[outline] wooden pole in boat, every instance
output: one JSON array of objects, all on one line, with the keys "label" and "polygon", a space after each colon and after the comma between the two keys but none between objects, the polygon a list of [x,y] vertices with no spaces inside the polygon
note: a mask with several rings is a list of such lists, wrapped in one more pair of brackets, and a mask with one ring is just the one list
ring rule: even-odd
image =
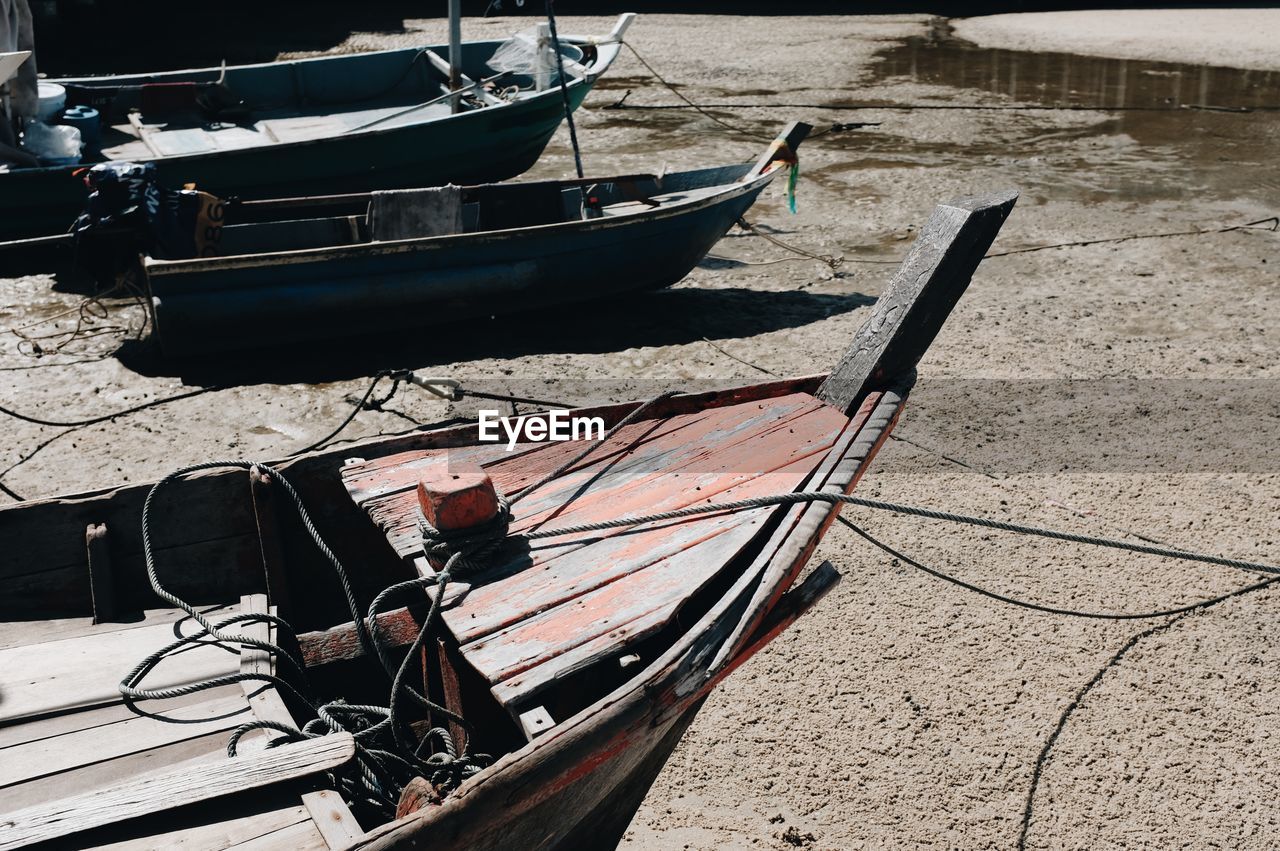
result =
[{"label": "wooden pole in boat", "polygon": [[815,394],[817,398],[851,414],[868,392],[883,388],[913,371],[968,285],[976,269],[1017,200],[1018,192],[1009,190],[976,197],[961,198],[937,207],[889,284],[876,303],[871,317],[858,331],[847,351]]},{"label": "wooden pole in boat", "polygon": [[450,91],[455,93],[451,99],[451,108],[453,113],[458,113],[461,108],[461,96],[459,92],[461,85],[461,0],[449,0],[448,10],[449,22],[449,83]]}]

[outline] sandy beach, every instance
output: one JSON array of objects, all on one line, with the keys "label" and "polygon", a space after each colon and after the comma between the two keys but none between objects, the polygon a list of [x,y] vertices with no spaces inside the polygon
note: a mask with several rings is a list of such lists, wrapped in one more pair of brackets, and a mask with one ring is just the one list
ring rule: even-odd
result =
[{"label": "sandy beach", "polygon": [[1195,63],[1267,71],[1280,71],[1280,9],[1247,8],[1204,8],[1200,9],[1127,10],[1111,9],[1011,14],[958,19],[951,22],[957,35],[982,46],[1027,51],[1059,51],[1085,55],[1169,62]]},{"label": "sandy beach", "polygon": [[[992,252],[920,369],[921,387],[860,495],[1088,534],[1123,537],[1272,563],[1280,562],[1280,463],[1260,447],[1280,445],[1280,237],[1265,220],[1280,213],[1277,113],[1195,109],[1245,96],[1276,100],[1267,80],[1144,67],[1141,59],[1280,70],[1280,13],[1270,10],[1003,16],[952,22],[960,36],[1005,52],[943,44],[944,22],[923,15],[844,17],[641,16],[627,37],[642,56],[694,103],[714,103],[718,124],[683,105],[625,53],[577,115],[587,171],[626,173],[750,160],[788,119],[807,119],[824,132],[804,144],[796,215],[776,185],[747,218],[806,251],[844,259],[835,268],[735,230],[675,289],[568,313],[248,358],[171,366],[136,353],[115,357],[123,330],[81,339],[56,354],[25,356],[11,335],[0,348],[1,404],[39,417],[82,417],[209,384],[220,390],[118,420],[67,430],[5,419],[4,485],[28,499],[156,479],[178,466],[215,457],[278,458],[322,436],[346,416],[376,369],[394,365],[573,402],[644,396],[656,388],[817,372],[834,363],[934,204],[954,196],[1014,185],[1023,194]],[[1280,586],[1186,614],[1139,620],[1063,616],[1011,605],[940,580],[836,525],[813,561],[832,560],[845,579],[821,604],[713,693],[642,807],[623,846],[636,849],[1273,848],[1280,833]],[[1140,613],[1174,608],[1258,582],[1255,574],[846,508],[845,517],[902,555],[986,589],[1040,605],[1096,613]],[[81,298],[47,275],[0,279],[0,326],[22,326],[77,307]],[[458,413],[447,402],[405,389],[382,410],[360,412],[344,438],[391,433]],[[400,32],[354,32],[336,51],[421,43],[443,37],[443,21],[406,19]],[[567,176],[574,166],[564,129],[530,176]],[[492,39],[529,25],[529,18],[468,19],[465,37]],[[1082,59],[1050,69],[1010,50],[1052,50],[1131,60]],[[138,328],[141,312],[119,300],[94,327]],[[960,50],[982,73],[959,74],[933,59]],[[607,32],[605,17],[562,20],[563,32]]]}]

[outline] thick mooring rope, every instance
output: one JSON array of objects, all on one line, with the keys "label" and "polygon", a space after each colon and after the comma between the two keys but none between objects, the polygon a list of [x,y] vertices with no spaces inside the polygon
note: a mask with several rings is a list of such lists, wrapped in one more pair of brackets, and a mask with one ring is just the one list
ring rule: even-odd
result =
[{"label": "thick mooring rope", "polygon": [[[448,587],[455,575],[465,575],[484,568],[492,554],[508,540],[536,540],[658,523],[696,516],[810,503],[845,504],[909,515],[1280,576],[1280,567],[1182,550],[1054,530],[823,491],[800,491],[719,503],[709,503],[663,512],[511,533],[512,505],[572,468],[655,405],[676,394],[674,390],[655,397],[635,408],[604,435],[510,498],[500,495],[497,515],[483,527],[452,534],[435,528],[419,514],[424,552],[438,571],[436,575],[400,583],[381,590],[362,617],[346,569],[320,534],[293,485],[275,469],[245,461],[213,461],[182,468],[161,480],[149,490],[142,512],[143,551],[149,582],[158,596],[187,613],[201,627],[144,658],[120,683],[120,692],[129,700],[170,698],[247,680],[260,680],[311,707],[316,716],[300,728],[265,720],[242,725],[232,734],[227,750],[233,756],[242,737],[253,730],[270,730],[284,734],[270,744],[306,739],[339,731],[351,732],[356,742],[356,763],[334,772],[334,782],[348,801],[366,804],[385,814],[394,813],[400,790],[415,776],[425,776],[444,794],[492,763],[492,756],[457,749],[448,730],[436,726],[418,739],[400,709],[407,698],[436,718],[455,723],[468,735],[472,728],[460,715],[436,704],[409,685],[409,675],[439,617]],[[260,471],[284,488],[312,542],[330,564],[343,589],[360,644],[367,655],[377,659],[392,681],[388,707],[347,704],[340,700],[321,703],[310,697],[303,663],[278,644],[227,631],[231,626],[266,623],[293,637],[293,630],[284,619],[264,613],[241,613],[215,622],[163,587],[158,578],[150,533],[152,509],[157,493],[174,480],[199,471],[226,467]],[[283,660],[297,682],[267,673],[238,672],[168,689],[143,689],[142,680],[162,659],[210,644],[238,656],[241,646],[256,648]],[[412,592],[428,593],[430,608],[414,640],[398,665],[390,656],[378,632],[377,615],[391,600]],[[1171,611],[1133,616],[1149,617],[1190,611],[1243,592],[1238,592]],[[436,750],[424,757],[423,748]]]},{"label": "thick mooring rope", "polygon": [[822,491],[800,491],[720,503],[712,503],[652,514],[628,516],[605,521],[569,525],[518,533],[512,536],[531,540],[577,534],[679,519],[700,515],[815,502],[851,505],[927,518],[971,525],[1083,544],[1099,546],[1176,559],[1225,566],[1247,571],[1280,574],[1280,567],[1177,549],[1151,546],[1114,539],[1064,532],[985,518],[861,498],[841,493]]}]

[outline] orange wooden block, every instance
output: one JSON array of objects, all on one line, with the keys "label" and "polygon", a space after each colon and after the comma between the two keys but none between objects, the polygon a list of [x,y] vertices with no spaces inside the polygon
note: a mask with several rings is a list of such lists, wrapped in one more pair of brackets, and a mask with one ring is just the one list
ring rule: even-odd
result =
[{"label": "orange wooden block", "polygon": [[420,477],[417,490],[419,504],[427,522],[437,529],[446,532],[458,531],[478,526],[491,521],[498,512],[497,494],[489,475],[478,464],[440,464]]}]

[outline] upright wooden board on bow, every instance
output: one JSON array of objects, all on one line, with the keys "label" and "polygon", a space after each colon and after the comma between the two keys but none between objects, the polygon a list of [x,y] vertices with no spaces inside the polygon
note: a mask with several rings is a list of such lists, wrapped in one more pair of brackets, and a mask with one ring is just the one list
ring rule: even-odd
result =
[{"label": "upright wooden board on bow", "polygon": [[848,413],[870,392],[906,377],[914,369],[969,284],[976,269],[1017,200],[1017,191],[1006,191],[958,199],[937,207],[875,307],[872,316],[859,330],[841,360],[815,394],[820,399]]}]

